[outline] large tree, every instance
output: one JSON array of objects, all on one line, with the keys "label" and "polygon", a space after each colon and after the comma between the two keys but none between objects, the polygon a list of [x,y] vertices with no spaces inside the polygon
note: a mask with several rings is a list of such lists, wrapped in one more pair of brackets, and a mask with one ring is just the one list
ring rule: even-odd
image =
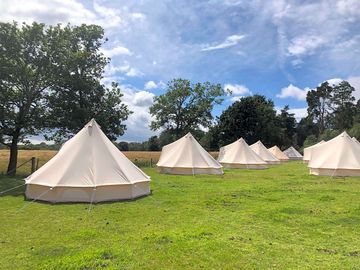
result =
[{"label": "large tree", "polygon": [[283,148],[287,148],[292,145],[297,145],[296,136],[296,120],[294,116],[294,113],[290,113],[289,111],[289,107],[287,104],[282,110],[281,108],[280,114],[276,116],[278,120],[278,124],[281,130],[280,137],[281,135],[281,145]]},{"label": "large tree", "polygon": [[10,156],[8,168],[8,174],[14,175],[16,171],[18,143],[25,140],[27,136],[37,134],[45,129],[49,131],[56,130],[54,139],[77,131],[92,117],[96,117],[107,134],[115,138],[115,136],[123,133],[125,126],[120,123],[126,118],[129,113],[126,106],[121,103],[121,92],[115,83],[108,89],[100,83],[105,66],[108,61],[99,50],[101,45],[104,41],[102,28],[94,25],[70,26],[57,25],[48,27],[43,24],[34,23],[30,25],[24,24],[20,26],[15,23],[0,23],[0,142],[10,148]]},{"label": "large tree", "polygon": [[220,140],[220,144],[223,145],[230,143],[242,137],[249,143],[251,144],[261,139],[267,146],[271,146],[280,142],[279,133],[281,132],[281,128],[277,125],[276,112],[272,101],[261,95],[255,95],[253,96],[245,97],[235,102],[224,111],[219,118],[218,129]]},{"label": "large tree", "polygon": [[52,42],[52,34],[49,29],[45,30],[45,25],[34,23],[31,25],[24,24],[20,26],[15,23],[0,23],[0,142],[10,148],[10,156],[7,173],[13,176],[16,172],[18,145],[19,142],[24,141],[27,135],[36,135],[44,125],[47,90],[52,85],[51,74],[51,60],[55,50],[51,46],[57,47]]},{"label": "large tree", "polygon": [[308,105],[308,115],[316,122],[318,129],[318,135],[323,133],[324,129],[329,126],[329,121],[331,110],[332,112],[331,105],[331,96],[333,88],[329,85],[330,84],[326,81],[316,88],[309,91],[306,98]]},{"label": "large tree", "polygon": [[154,118],[150,125],[151,129],[156,130],[162,128],[174,134],[175,138],[178,138],[187,132],[199,129],[201,127],[205,128],[210,126],[213,118],[211,113],[214,105],[222,103],[225,92],[220,84],[212,84],[208,82],[191,84],[190,81],[183,79],[174,79],[168,83],[166,92],[165,93],[154,98],[154,103],[150,108],[150,113]]},{"label": "large tree", "polygon": [[333,129],[341,131],[348,129],[352,127],[354,121],[354,117],[356,113],[355,97],[352,95],[355,90],[347,81],[343,81],[333,87],[331,99],[331,106],[333,110],[331,120]]}]

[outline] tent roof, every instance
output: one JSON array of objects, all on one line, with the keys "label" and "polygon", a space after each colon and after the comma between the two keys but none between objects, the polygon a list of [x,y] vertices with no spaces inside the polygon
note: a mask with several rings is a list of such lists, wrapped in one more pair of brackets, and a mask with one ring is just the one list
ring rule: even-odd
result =
[{"label": "tent roof", "polygon": [[355,169],[360,170],[360,144],[356,143],[345,131],[336,137],[312,149],[311,158],[308,167],[312,168],[325,169]]},{"label": "tent roof", "polygon": [[302,155],[292,146],[290,147],[284,151],[283,152],[290,158],[302,158]]},{"label": "tent roof", "polygon": [[280,160],[289,160],[289,157],[282,152],[279,147],[275,145],[276,146],[271,147],[269,150],[274,156]]},{"label": "tent roof", "polygon": [[27,184],[35,184],[53,187],[59,186],[70,187],[92,187],[108,185],[130,184],[138,182],[149,181],[150,177],[143,172],[136,166],[123,154],[118,149],[106,136],[101,130],[99,126],[93,118],[82,130],[64,144],[57,154],[41,168],[25,179]]},{"label": "tent roof", "polygon": [[312,149],[326,142],[326,141],[323,140],[319,142],[314,145],[304,148],[304,151],[303,160],[310,160],[311,158]]},{"label": "tent roof", "polygon": [[260,140],[259,141],[251,145],[250,148],[256,153],[264,160],[267,162],[279,162],[279,159],[274,156],[262,143]]},{"label": "tent roof", "polygon": [[222,168],[222,165],[211,156],[197,141],[190,132],[184,136],[176,141],[163,147],[160,158],[156,166],[162,167],[177,168]]},{"label": "tent roof", "polygon": [[266,165],[267,163],[257,154],[251,149],[243,138],[240,138],[240,139],[230,144],[220,148],[219,158],[218,161],[222,163],[235,164],[247,164],[262,165]]}]

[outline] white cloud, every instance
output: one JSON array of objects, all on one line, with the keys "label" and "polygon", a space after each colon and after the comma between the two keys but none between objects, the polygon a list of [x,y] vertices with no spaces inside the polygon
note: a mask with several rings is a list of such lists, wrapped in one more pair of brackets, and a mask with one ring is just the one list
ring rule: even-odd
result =
[{"label": "white cloud", "polygon": [[360,76],[351,76],[347,78],[347,81],[355,88],[355,92],[354,90],[353,94],[356,99],[360,99]]},{"label": "white cloud", "polygon": [[251,94],[251,92],[246,86],[237,84],[225,84],[224,87],[225,90],[227,90],[231,91],[232,95],[240,95]]},{"label": "white cloud", "polygon": [[140,77],[144,75],[141,71],[136,68],[130,68],[125,74],[126,76],[131,77]]},{"label": "white cloud", "polygon": [[136,141],[143,141],[147,139],[151,136],[159,134],[158,132],[154,132],[150,130],[149,125],[152,119],[149,112],[149,108],[153,103],[154,94],[150,92],[136,89],[128,85],[120,85],[123,95],[123,101],[129,108],[133,112],[125,122],[127,129],[124,135],[119,140]]},{"label": "white cloud", "polygon": [[200,51],[209,51],[214,50],[221,49],[237,45],[239,41],[245,37],[244,35],[232,35],[230,36],[229,36],[221,43],[217,45],[209,46],[211,45],[207,45]]},{"label": "white cloud", "polygon": [[58,23],[69,23],[79,25],[83,23],[90,24],[98,24],[107,29],[119,26],[122,22],[121,18],[116,9],[106,7],[94,1],[93,10],[90,10],[77,0],[51,0],[45,2],[41,0],[0,0],[1,20],[2,21],[12,22],[13,20],[21,22],[31,23],[35,21],[54,25]]},{"label": "white cloud", "polygon": [[334,79],[330,79],[326,81],[328,82],[330,86],[334,86],[338,85],[341,81],[343,81],[342,79],[338,78],[332,78]]},{"label": "white cloud", "polygon": [[292,39],[290,44],[288,48],[288,51],[291,56],[300,56],[312,54],[316,51],[315,50],[321,46],[326,43],[326,39],[324,37],[320,36],[308,36],[304,35],[306,36],[295,37],[297,38]]},{"label": "white cloud", "polygon": [[144,86],[144,88],[148,90],[157,88],[157,84],[153,81],[148,81]]},{"label": "white cloud", "polygon": [[[307,111],[307,107],[303,107],[305,108],[290,108],[288,112],[294,114],[295,119],[298,121],[300,121],[300,120],[308,115]],[[280,115],[282,108],[276,106],[275,109],[278,115],[279,113]]]},{"label": "white cloud", "polygon": [[132,53],[128,48],[121,46],[117,46],[109,49],[101,49],[101,50],[104,54],[104,55],[108,57],[112,57],[122,55],[132,55]]},{"label": "white cloud", "polygon": [[231,97],[230,100],[233,104],[235,102],[238,101],[244,97],[242,96],[233,96],[235,97]]},{"label": "white cloud", "polygon": [[301,121],[300,120],[308,115],[307,111],[307,107],[303,108],[295,108],[289,109],[289,112],[294,114],[295,117],[297,121]]},{"label": "white cloud", "polygon": [[309,88],[301,89],[291,84],[289,86],[282,88],[280,94],[275,95],[280,98],[295,98],[295,99],[303,101],[306,100],[306,96],[308,91],[310,90]]},{"label": "white cloud", "polygon": [[162,81],[160,81],[157,83],[151,80],[152,81],[147,81],[149,82],[145,83],[144,88],[147,90],[155,89],[160,88],[165,88],[166,86],[166,84]]}]

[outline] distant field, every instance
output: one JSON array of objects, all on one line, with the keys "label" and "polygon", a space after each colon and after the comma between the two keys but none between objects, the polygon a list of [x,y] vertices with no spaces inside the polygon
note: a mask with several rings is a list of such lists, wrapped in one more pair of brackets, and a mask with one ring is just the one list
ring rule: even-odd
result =
[{"label": "distant field", "polygon": [[[124,151],[123,153],[132,161],[136,164],[141,167],[148,167],[151,165],[155,165],[159,159],[161,152],[134,151]],[[18,165],[28,160],[32,157],[35,157],[39,159],[39,168],[55,155],[58,151],[48,150],[19,150]],[[0,150],[0,173],[5,172],[7,167],[9,156],[9,150]],[[18,169],[18,173],[23,175],[24,174],[29,174],[31,170],[31,165],[32,164],[28,163],[22,167]],[[215,157],[217,156],[217,152],[210,152]]]},{"label": "distant field", "polygon": [[[25,201],[23,196],[24,188],[16,189],[0,197],[0,269],[84,269],[145,269],[304,269],[360,269],[360,178],[336,178],[310,176],[305,165],[300,162],[291,162],[264,170],[225,170],[224,176],[188,176],[160,175],[155,168],[144,168],[145,173],[151,176],[152,195],[133,201],[94,204],[92,210],[88,211],[89,204],[51,204]],[[0,177],[0,191],[21,184],[21,177],[15,178]]]}]

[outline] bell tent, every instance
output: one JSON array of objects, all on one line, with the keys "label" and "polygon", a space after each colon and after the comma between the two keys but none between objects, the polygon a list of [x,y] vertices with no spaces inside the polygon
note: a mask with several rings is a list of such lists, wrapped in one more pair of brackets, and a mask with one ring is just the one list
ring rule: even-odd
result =
[{"label": "bell tent", "polygon": [[183,174],[187,175],[196,174],[223,174],[222,165],[211,156],[196,140],[190,132],[178,140],[174,142],[163,147],[160,158],[157,164],[159,168],[161,173],[176,174]]},{"label": "bell tent", "polygon": [[150,178],[136,166],[123,154],[117,148],[106,136],[101,130],[99,126],[93,118],[85,127],[72,138],[66,142],[55,156],[37,171],[25,179],[26,183],[26,197],[30,199],[34,199],[53,202],[94,202],[109,201],[127,199],[132,199],[149,194],[150,190],[149,186]]},{"label": "bell tent", "polygon": [[343,133],[325,143],[322,144],[313,149],[311,154],[311,158],[308,165],[310,169],[310,174],[318,175],[337,176],[360,176],[360,144],[356,142],[345,132]]},{"label": "bell tent", "polygon": [[257,154],[250,148],[243,138],[240,139],[230,144],[220,148],[219,156],[218,160],[224,167],[231,168],[256,169],[264,169],[268,168],[267,163]]},{"label": "bell tent", "polygon": [[275,146],[272,147],[268,149],[276,158],[280,160],[280,162],[285,162],[289,161],[289,158],[281,151],[279,147],[275,145]]},{"label": "bell tent", "polygon": [[303,158],[301,154],[292,146],[290,147],[284,151],[283,151],[286,156],[291,160],[301,160]]},{"label": "bell tent", "polygon": [[312,150],[318,146],[326,142],[323,140],[318,143],[314,145],[304,148],[303,162],[306,163],[308,163],[310,161],[311,157]]},{"label": "bell tent", "polygon": [[249,147],[265,161],[269,164],[271,165],[280,164],[280,160],[273,155],[262,143],[260,140]]}]

